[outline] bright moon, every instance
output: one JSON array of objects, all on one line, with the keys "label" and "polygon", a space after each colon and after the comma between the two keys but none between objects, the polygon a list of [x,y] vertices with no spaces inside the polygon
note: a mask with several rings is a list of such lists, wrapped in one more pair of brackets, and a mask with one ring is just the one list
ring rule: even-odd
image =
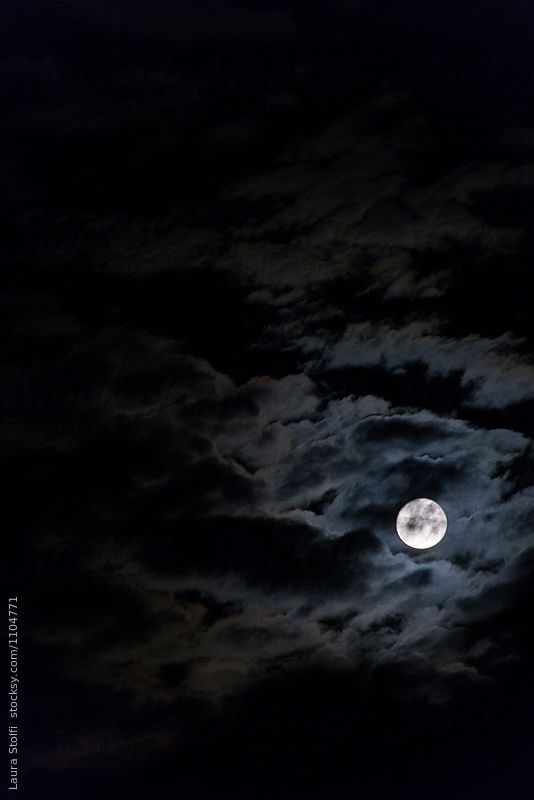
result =
[{"label": "bright moon", "polygon": [[447,518],[445,512],[435,501],[425,498],[419,498],[411,501],[402,507],[397,516],[396,525],[398,535],[405,544],[416,549],[425,549],[433,547],[441,541],[445,535],[447,528]]}]

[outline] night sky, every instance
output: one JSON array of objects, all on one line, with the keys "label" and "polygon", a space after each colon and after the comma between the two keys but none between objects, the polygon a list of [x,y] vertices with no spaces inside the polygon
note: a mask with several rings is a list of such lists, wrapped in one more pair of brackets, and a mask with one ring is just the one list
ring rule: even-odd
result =
[{"label": "night sky", "polygon": [[[230,0],[22,0],[2,4],[2,283],[1,444],[6,592],[19,595],[21,694],[20,789],[39,800],[125,797],[137,800],[405,799],[526,800],[534,797],[534,327],[532,283],[534,240],[534,8],[525,2],[273,2]],[[427,552],[409,549],[395,533],[396,514],[407,501],[421,496],[436,500],[449,518],[446,538]]]}]

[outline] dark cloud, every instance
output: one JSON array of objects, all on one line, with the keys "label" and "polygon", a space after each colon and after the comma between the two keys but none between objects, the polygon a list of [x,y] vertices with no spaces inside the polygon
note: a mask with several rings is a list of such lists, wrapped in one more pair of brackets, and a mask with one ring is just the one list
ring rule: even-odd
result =
[{"label": "dark cloud", "polygon": [[[355,575],[364,576],[368,571],[367,558],[380,550],[379,540],[371,533],[364,530],[350,532],[336,539],[325,539],[319,530],[295,521],[264,518],[229,517],[225,518],[179,518],[158,533],[154,532],[143,548],[146,565],[160,574],[185,575],[197,572],[209,575],[236,575],[252,586],[262,586],[269,589],[321,594],[334,585],[341,591],[348,586]],[[137,529],[129,531],[133,538],[146,528],[141,521]]]},{"label": "dark cloud", "polygon": [[436,422],[424,421],[408,418],[397,417],[389,418],[375,419],[371,418],[365,419],[360,434],[371,441],[393,440],[398,439],[412,441],[418,444],[430,441],[451,435],[443,426]]},{"label": "dark cloud", "polygon": [[509,462],[498,465],[495,470],[495,477],[505,477],[507,484],[506,488],[503,488],[503,500],[508,500],[514,495],[530,488],[534,482],[534,451],[530,441],[524,450]]},{"label": "dark cloud", "polygon": [[453,370],[445,376],[430,374],[428,366],[420,361],[415,360],[406,364],[399,370],[389,370],[380,362],[370,367],[342,367],[326,371],[320,376],[332,392],[347,391],[372,394],[384,397],[396,405],[417,408],[426,408],[438,413],[449,413],[454,411],[472,394],[473,385],[463,385],[462,372]]}]

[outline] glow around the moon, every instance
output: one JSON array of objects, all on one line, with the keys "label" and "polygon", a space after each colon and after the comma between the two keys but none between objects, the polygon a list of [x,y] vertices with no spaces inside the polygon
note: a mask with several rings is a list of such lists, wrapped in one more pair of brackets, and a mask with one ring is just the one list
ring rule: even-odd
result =
[{"label": "glow around the moon", "polygon": [[411,501],[402,507],[397,516],[396,525],[398,535],[405,544],[416,549],[426,549],[434,546],[442,540],[447,530],[447,518],[445,512],[435,501],[425,498],[419,498]]}]

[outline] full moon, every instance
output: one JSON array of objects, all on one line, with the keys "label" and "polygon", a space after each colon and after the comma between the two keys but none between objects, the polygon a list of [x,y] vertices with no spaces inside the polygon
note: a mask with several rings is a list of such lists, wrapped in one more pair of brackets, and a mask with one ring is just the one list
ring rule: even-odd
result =
[{"label": "full moon", "polygon": [[433,547],[441,541],[445,535],[447,528],[447,518],[445,513],[438,503],[430,499],[424,498],[418,498],[407,503],[399,511],[396,522],[397,533],[402,541],[407,545],[416,549],[425,549]]}]

